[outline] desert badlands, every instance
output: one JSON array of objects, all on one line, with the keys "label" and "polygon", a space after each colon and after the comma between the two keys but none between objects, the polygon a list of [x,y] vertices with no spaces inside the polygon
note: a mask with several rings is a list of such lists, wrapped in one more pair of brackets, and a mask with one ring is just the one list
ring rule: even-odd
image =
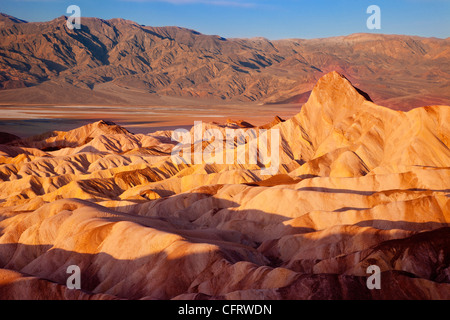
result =
[{"label": "desert badlands", "polygon": [[[160,131],[149,134],[134,134],[108,121],[100,121],[69,131],[55,131],[28,138],[6,142],[0,146],[0,299],[337,299],[450,299],[450,106],[431,106],[416,108],[407,112],[396,111],[374,104],[367,94],[356,88],[339,72],[330,72],[322,77],[314,87],[308,101],[295,116],[284,121],[278,118],[262,128],[279,131],[279,165],[275,174],[262,175],[262,158],[256,164],[174,163],[170,155],[177,142],[172,140],[172,131]],[[224,124],[205,123],[202,130],[253,129],[248,122],[235,121]],[[377,266],[380,270],[380,288],[367,288],[368,266]],[[79,290],[68,287],[69,266],[76,266],[80,272]],[[214,142],[200,142],[203,149]]]}]

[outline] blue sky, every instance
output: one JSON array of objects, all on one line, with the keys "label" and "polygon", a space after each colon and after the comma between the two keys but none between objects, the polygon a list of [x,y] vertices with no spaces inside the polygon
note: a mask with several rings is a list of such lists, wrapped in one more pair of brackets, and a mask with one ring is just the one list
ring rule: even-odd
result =
[{"label": "blue sky", "polygon": [[[215,34],[225,37],[252,37],[261,36],[271,39],[328,37],[363,32],[373,32],[389,34],[403,34],[445,38],[450,37],[450,0],[336,0],[332,1],[326,0],[78,0],[0,0],[0,11],[28,21],[47,21],[66,14],[66,8],[72,4],[79,5],[82,16],[107,19],[119,17],[135,21],[141,24],[155,26],[163,26],[174,25],[194,29],[205,34]],[[366,26],[366,22],[370,15],[365,12],[369,5],[378,5],[381,10],[381,30],[369,30]]]}]

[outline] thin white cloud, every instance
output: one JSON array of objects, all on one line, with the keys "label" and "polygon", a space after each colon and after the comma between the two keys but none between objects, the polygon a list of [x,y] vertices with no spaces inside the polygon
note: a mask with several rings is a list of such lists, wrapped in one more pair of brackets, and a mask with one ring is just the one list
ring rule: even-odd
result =
[{"label": "thin white cloud", "polygon": [[242,7],[247,8],[254,7],[257,5],[253,2],[241,1],[219,0],[123,0],[121,1],[138,2],[164,2],[168,3],[181,5],[184,4],[202,4],[220,6]]}]

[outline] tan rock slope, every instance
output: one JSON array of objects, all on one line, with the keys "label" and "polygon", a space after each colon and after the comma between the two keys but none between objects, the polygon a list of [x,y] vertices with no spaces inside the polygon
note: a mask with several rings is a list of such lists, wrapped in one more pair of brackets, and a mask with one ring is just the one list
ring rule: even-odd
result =
[{"label": "tan rock slope", "polygon": [[[404,113],[376,105],[339,73],[332,72],[319,79],[308,101],[296,116],[285,121],[277,119],[266,128],[280,130],[280,165],[277,175],[263,176],[260,165],[232,164],[174,164],[169,155],[175,143],[169,131],[135,135],[111,123],[99,122],[67,132],[54,132],[0,146],[0,298],[5,299],[402,299],[450,299],[450,106],[429,106]],[[381,270],[381,290],[371,290],[366,287],[367,267],[376,264]],[[67,268],[75,264],[81,269],[81,290],[66,288]],[[203,129],[252,128],[249,123],[230,121],[223,125],[207,123]]]}]

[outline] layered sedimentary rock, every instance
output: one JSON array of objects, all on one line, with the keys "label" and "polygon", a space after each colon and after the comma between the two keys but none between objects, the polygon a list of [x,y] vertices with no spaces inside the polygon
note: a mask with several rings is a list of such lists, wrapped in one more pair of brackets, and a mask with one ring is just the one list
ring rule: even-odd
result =
[{"label": "layered sedimentary rock", "polygon": [[[178,143],[171,140],[172,131],[162,131],[151,134],[133,134],[111,123],[99,122],[67,132],[53,132],[0,146],[0,299],[116,299],[450,299],[450,149],[450,106],[429,106],[404,113],[378,106],[339,73],[333,72],[321,78],[312,91],[310,99],[296,116],[285,121],[277,119],[263,129],[279,130],[280,165],[277,172],[269,176],[261,173],[262,164],[174,163],[170,153]],[[377,265],[381,271],[381,289],[370,290],[366,285],[367,267]],[[81,290],[66,287],[69,265],[77,265],[81,271]],[[225,125],[205,124],[202,130],[214,128],[222,133],[228,128],[253,129],[249,123],[230,121]]]}]

